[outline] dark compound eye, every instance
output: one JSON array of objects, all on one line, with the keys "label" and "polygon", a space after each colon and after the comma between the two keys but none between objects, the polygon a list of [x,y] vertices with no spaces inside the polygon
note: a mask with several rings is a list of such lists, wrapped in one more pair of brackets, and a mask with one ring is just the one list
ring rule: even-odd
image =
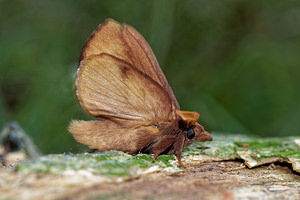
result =
[{"label": "dark compound eye", "polygon": [[187,138],[190,139],[194,138],[195,134],[195,132],[193,128],[188,128],[187,131]]}]

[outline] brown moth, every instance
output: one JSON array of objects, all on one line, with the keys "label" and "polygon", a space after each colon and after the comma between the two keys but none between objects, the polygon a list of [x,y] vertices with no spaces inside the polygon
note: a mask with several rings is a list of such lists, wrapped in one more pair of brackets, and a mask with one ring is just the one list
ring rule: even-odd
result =
[{"label": "brown moth", "polygon": [[212,141],[211,135],[197,122],[200,116],[199,112],[185,111],[181,111],[178,103],[150,47],[144,38],[132,27],[128,25],[119,23],[111,19],[107,19],[104,23],[100,24],[87,41],[82,51],[80,65],[77,72],[76,82],[77,96],[82,107],[86,112],[100,120],[90,121],[73,120],[69,126],[69,130],[77,141],[99,151],[118,150],[132,154],[141,153],[147,153],[154,154],[153,161],[161,154],[176,154],[179,166],[184,166],[181,160],[181,155],[183,147],[193,140],[204,141]]}]

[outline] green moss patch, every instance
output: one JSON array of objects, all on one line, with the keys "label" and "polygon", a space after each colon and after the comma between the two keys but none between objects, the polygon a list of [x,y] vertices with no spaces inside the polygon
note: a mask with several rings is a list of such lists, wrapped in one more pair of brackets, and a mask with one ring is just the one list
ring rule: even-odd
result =
[{"label": "green moss patch", "polygon": [[136,172],[137,168],[143,169],[144,168],[149,168],[153,166],[157,166],[163,168],[171,167],[174,166],[168,162],[175,159],[172,155],[165,155],[161,156],[157,159],[155,163],[152,163],[152,156],[143,154],[134,155],[132,156],[121,152],[111,151],[110,152],[87,154],[79,154],[75,155],[71,154],[60,154],[44,156],[32,162],[26,162],[19,164],[18,169],[19,171],[52,173],[57,174],[64,172],[62,171],[71,170],[77,171],[80,170],[86,170],[94,174],[111,175],[115,176],[119,176],[128,175]]},{"label": "green moss patch", "polygon": [[263,138],[255,136],[237,135],[228,134],[220,133],[213,133],[213,142],[206,142],[202,143],[198,142],[194,142],[184,149],[183,153],[185,156],[198,155],[206,155],[214,157],[218,160],[222,159],[226,160],[237,159],[235,158],[243,159],[248,167],[254,167],[259,165],[278,161],[291,163],[295,171],[300,171],[299,167],[300,163],[300,145],[295,142],[300,139],[296,137],[272,138]]},{"label": "green moss patch", "polygon": [[[295,142],[297,137],[275,138],[263,138],[252,136],[225,134],[226,133],[213,133],[214,140],[211,142],[193,142],[183,150],[183,161],[189,158],[205,156],[207,161],[220,160],[226,160],[243,159],[248,167],[254,167],[259,165],[278,161],[291,163],[295,171],[300,171],[300,146]],[[33,172],[38,172],[58,174],[70,170],[76,171],[83,170],[96,174],[112,176],[118,176],[133,175],[141,172],[153,167],[157,170],[162,170],[166,168],[171,168],[179,170],[176,164],[175,156],[171,155],[161,155],[157,158],[155,163],[152,163],[153,155],[141,154],[135,155],[131,155],[116,151],[108,151],[110,152],[77,154],[78,155],[68,154],[60,154],[43,156],[36,160],[19,164],[17,169],[20,171]],[[204,159],[197,159],[202,162]]]}]

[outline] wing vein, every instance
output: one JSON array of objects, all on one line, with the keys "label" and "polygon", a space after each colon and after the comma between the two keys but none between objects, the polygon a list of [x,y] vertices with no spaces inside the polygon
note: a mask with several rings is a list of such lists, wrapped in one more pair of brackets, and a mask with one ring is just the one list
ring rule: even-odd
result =
[{"label": "wing vein", "polygon": [[[123,94],[122,95],[118,95],[121,97],[126,100],[127,104],[131,106],[136,112],[138,112],[137,108],[131,104],[125,96],[123,92],[110,81],[104,76],[102,76],[100,72],[97,70],[93,69],[91,69],[95,72],[100,75],[101,75],[101,77],[112,85],[115,89],[119,91],[119,93]],[[119,80],[113,73],[106,68],[105,65],[102,65],[102,67],[105,67],[107,71],[112,75],[114,76],[116,80]],[[120,83],[121,83],[129,88],[128,86],[121,81],[117,81]],[[114,92],[112,92],[115,94],[118,94]],[[110,96],[109,98],[111,98]],[[122,103],[124,103],[123,101]]]},{"label": "wing vein", "polygon": [[[103,65],[101,66],[104,67],[117,81],[118,79],[118,82],[123,84],[123,85],[130,89],[131,91],[137,98],[138,99],[139,99],[142,103],[144,99],[142,99],[137,95],[136,94],[133,90],[132,91],[130,88],[124,81],[120,81],[118,77],[110,70],[109,70],[107,66]],[[128,100],[128,98],[125,98],[128,103],[130,105],[138,112],[139,111],[135,108],[136,107],[132,105]],[[116,88],[121,92],[120,89],[114,86]],[[129,77],[128,80],[130,80]],[[122,94],[124,94],[123,92]],[[125,95],[123,96],[125,97]]]},{"label": "wing vein", "polygon": [[[124,98],[124,96],[120,95],[120,94],[115,92],[101,83],[101,82],[98,81],[93,78],[91,77],[93,76],[87,75],[89,78],[89,79],[102,86],[105,90],[109,91],[114,94],[120,97]],[[96,72],[95,69],[94,71]]]}]

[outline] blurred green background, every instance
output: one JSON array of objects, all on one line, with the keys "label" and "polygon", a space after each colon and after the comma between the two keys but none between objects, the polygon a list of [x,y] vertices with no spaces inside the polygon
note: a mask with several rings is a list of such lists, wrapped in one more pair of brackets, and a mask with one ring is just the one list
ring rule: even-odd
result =
[{"label": "blurred green background", "polygon": [[300,1],[225,0],[221,1],[189,0],[184,1],[174,0],[165,1],[131,0],[96,1],[60,0],[43,1],[39,0],[0,0],[0,126],[15,119],[31,137],[43,153],[74,152],[84,150],[83,146],[75,142],[66,129],[71,119],[92,119],[82,110],[75,96],[74,78],[81,50],[92,31],[108,17],[132,25],[146,38],[155,53],[164,72],[183,110],[193,110],[201,112],[201,123],[209,130],[223,131],[233,133],[257,134],[263,136],[277,136],[300,135],[300,108],[299,104],[300,96]]}]

